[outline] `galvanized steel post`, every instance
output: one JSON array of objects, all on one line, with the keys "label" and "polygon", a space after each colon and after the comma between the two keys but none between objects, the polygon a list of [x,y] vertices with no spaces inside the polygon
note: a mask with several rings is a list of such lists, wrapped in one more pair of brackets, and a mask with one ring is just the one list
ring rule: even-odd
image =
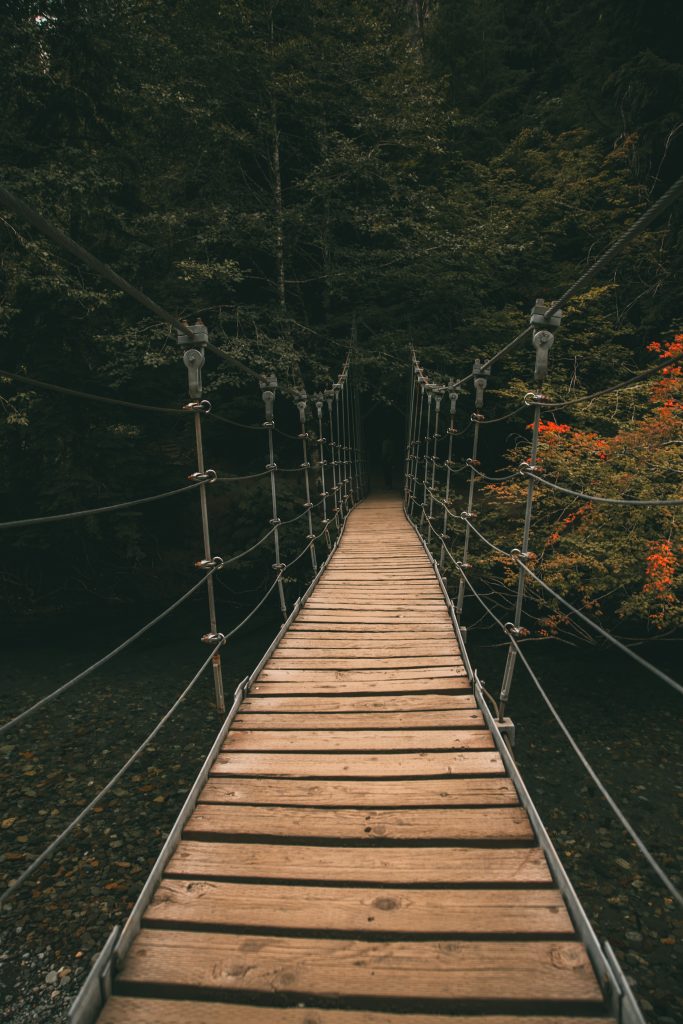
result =
[{"label": "galvanized steel post", "polygon": [[[524,397],[527,404],[534,405],[534,416],[531,449],[529,462],[521,465],[520,470],[538,471],[536,466],[538,447],[541,405],[544,396],[538,392],[547,376],[549,352],[553,344],[555,332],[561,323],[562,310],[557,310],[548,317],[547,312],[551,307],[539,298],[532,311],[530,321],[535,329],[531,340],[535,351],[534,392]],[[522,565],[530,558],[529,545],[533,507],[534,479],[529,476],[527,484],[526,505],[521,549],[514,549],[511,553],[520,564],[514,617],[513,622],[505,624],[509,635],[517,639],[524,634],[521,625],[526,576]],[[511,641],[508,650],[499,703],[499,719],[503,720],[508,702],[517,654],[515,647]]]},{"label": "galvanized steel post", "polygon": [[270,524],[273,528],[275,562],[272,567],[278,575],[277,582],[280,606],[283,617],[287,619],[287,610],[282,573],[285,567],[281,560],[279,537],[279,528],[281,521],[278,515],[276,477],[277,466],[274,457],[274,444],[273,440],[274,420],[274,405],[277,386],[277,378],[272,373],[268,378],[260,382],[265,411],[265,419],[264,426],[268,433],[268,451],[269,461],[265,468],[270,472],[272,516]]},{"label": "galvanized steel post", "polygon": [[[197,479],[201,484],[199,491],[204,555],[204,559],[196,561],[197,568],[207,570],[222,564],[220,558],[212,555],[210,537],[206,485],[216,479],[215,471],[205,469],[201,417],[210,411],[210,403],[202,399],[202,381],[201,370],[205,362],[204,348],[208,343],[208,330],[200,319],[194,326],[185,325],[194,337],[189,339],[187,332],[176,331],[178,343],[183,350],[183,361],[188,371],[188,388],[191,401],[183,408],[193,413],[197,464],[197,472],[191,475],[191,479]],[[210,632],[201,639],[208,643],[214,643],[218,633],[213,574],[206,580],[210,627]],[[217,650],[212,659],[216,707],[221,714],[225,711],[225,706],[221,658]]]},{"label": "galvanized steel post", "polygon": [[[475,467],[479,465],[477,457],[480,425],[485,418],[481,412],[484,402],[484,394],[490,369],[481,369],[481,361],[478,357],[473,364],[473,382],[475,390],[475,411],[471,416],[471,420],[474,424],[474,432],[472,454],[468,462],[470,466],[470,475],[467,511],[461,515],[465,521],[465,535],[463,548],[462,567],[466,569],[469,552],[470,530],[469,522],[473,515],[474,488],[476,478]],[[459,584],[456,608],[456,615],[460,621],[464,605],[465,587],[465,581],[461,574]]]},{"label": "galvanized steel post", "polygon": [[310,463],[308,459],[308,435],[306,427],[307,404],[308,400],[305,392],[301,392],[296,404],[299,412],[300,428],[299,437],[302,441],[303,460],[301,467],[304,473],[305,491],[306,500],[304,506],[307,512],[308,533],[307,537],[313,571],[317,573],[317,556],[315,548],[315,536],[313,531],[312,514],[312,504],[310,494],[310,480],[309,475]]},{"label": "galvanized steel post", "polygon": [[440,386],[434,386],[433,390],[435,403],[435,417],[432,454],[431,458],[432,464],[430,488],[429,514],[427,518],[428,524],[428,543],[431,543],[432,531],[432,523],[434,500],[435,475],[436,471],[439,434],[439,424],[441,405],[445,389]]},{"label": "galvanized steel post", "polygon": [[451,382],[448,387],[448,392],[450,403],[450,424],[448,430],[448,450],[446,462],[446,480],[443,515],[441,552],[439,562],[439,568],[443,571],[445,559],[448,524],[448,510],[450,498],[451,475],[453,467],[452,459],[454,435],[456,434],[455,423],[457,400],[461,391],[457,385]]}]

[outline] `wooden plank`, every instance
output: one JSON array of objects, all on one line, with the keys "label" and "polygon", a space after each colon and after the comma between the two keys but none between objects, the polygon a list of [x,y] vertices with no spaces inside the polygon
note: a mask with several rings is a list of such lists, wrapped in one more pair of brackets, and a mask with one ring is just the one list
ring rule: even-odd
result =
[{"label": "wooden plank", "polygon": [[366,668],[351,664],[347,669],[323,668],[318,669],[306,666],[289,668],[271,667],[271,661],[258,676],[258,682],[318,682],[331,684],[336,682],[353,683],[367,683],[419,681],[425,684],[430,680],[439,679],[447,683],[466,679],[465,668],[456,664],[418,667]]},{"label": "wooden plank", "polygon": [[449,890],[317,887],[294,885],[273,885],[163,879],[145,915],[143,925],[160,924],[173,927],[218,927],[228,930],[237,927],[333,932],[439,935],[446,937],[466,935],[521,935],[537,933],[541,935],[573,936],[574,930],[560,893],[555,890]]},{"label": "wooden plank", "polygon": [[[112,996],[99,1019],[99,1024],[201,1024],[455,1024],[452,1016],[376,1012],[361,1010],[344,1010],[304,1007],[270,1007],[176,999],[171,1000],[161,999]],[[616,1024],[603,1017],[564,1017],[544,1015],[542,1019],[536,1016],[484,1016],[468,1017],[458,1014],[458,1024]]]},{"label": "wooden plank", "polygon": [[429,1006],[475,1003],[488,1007],[537,1003],[549,1006],[571,1002],[578,1008],[600,1007],[602,997],[584,947],[576,941],[530,942],[432,941],[377,943],[359,940],[266,936],[251,936],[171,930],[143,929],[132,947],[117,979],[117,988],[125,994],[127,986],[175,991],[219,992],[234,991],[316,996],[327,999],[350,998],[387,998],[405,1000],[407,984],[411,999]]},{"label": "wooden plank", "polygon": [[[278,651],[290,653],[301,651],[319,651],[326,656],[328,651],[336,652],[344,651],[357,653],[361,656],[389,652],[395,657],[404,653],[413,654],[425,646],[424,639],[417,635],[409,639],[389,639],[384,636],[362,636],[351,639],[344,637],[338,637],[319,639],[317,634],[299,634],[287,636],[279,643]],[[454,654],[459,657],[460,653],[455,637],[431,638],[429,645],[430,652],[442,654]]]},{"label": "wooden plank", "polygon": [[298,751],[319,752],[350,752],[383,751],[394,753],[413,751],[493,750],[495,745],[489,729],[459,730],[429,729],[395,730],[382,731],[371,728],[351,730],[335,730],[331,728],[302,730],[261,730],[253,728],[230,731],[223,742],[223,751],[281,751],[285,753]]},{"label": "wooden plank", "polygon": [[526,811],[520,807],[474,808],[381,809],[311,808],[279,808],[247,805],[201,804],[192,814],[184,829],[184,838],[202,838],[239,840],[244,838],[300,840],[334,840],[340,842],[369,842],[383,841],[406,842],[495,843],[532,842],[533,834]]},{"label": "wooden plank", "polygon": [[423,779],[405,780],[341,781],[214,777],[209,779],[199,795],[199,803],[272,805],[278,806],[379,807],[387,809],[414,806],[431,807],[486,806],[518,806],[518,798],[511,780],[504,778],[452,778],[436,780]]},{"label": "wooden plank", "polygon": [[415,694],[431,692],[447,694],[464,694],[472,692],[465,676],[458,679],[450,678],[395,678],[387,680],[382,679],[375,681],[365,678],[359,679],[355,673],[348,673],[339,678],[310,678],[310,673],[298,672],[292,674],[294,679],[289,678],[283,681],[267,680],[253,684],[249,691],[251,695],[257,696],[261,695],[270,696],[282,695],[319,697],[328,696],[372,695]]},{"label": "wooden plank", "polygon": [[267,672],[291,669],[297,671],[301,668],[308,670],[321,669],[325,671],[404,669],[414,668],[419,670],[437,667],[454,671],[461,669],[463,675],[462,660],[456,655],[427,654],[416,657],[411,654],[394,657],[379,654],[373,657],[364,657],[359,654],[349,655],[348,651],[341,655],[283,651],[274,655],[268,665]]},{"label": "wooden plank", "polygon": [[330,638],[337,636],[353,637],[360,633],[369,636],[406,637],[410,638],[415,637],[426,639],[433,636],[455,636],[450,618],[443,622],[413,625],[401,623],[358,623],[350,622],[334,624],[322,623],[305,620],[303,613],[294,621],[290,627],[287,635],[295,636],[302,632],[308,634],[313,633]]},{"label": "wooden plank", "polygon": [[361,778],[384,777],[404,778],[419,777],[446,777],[452,775],[504,775],[503,762],[497,752],[429,752],[420,753],[386,754],[296,754],[249,752],[219,753],[211,770],[214,775],[277,775],[293,777],[338,778]]},{"label": "wooden plank", "polygon": [[270,690],[266,685],[256,691],[252,688],[240,707],[240,713],[253,712],[282,712],[297,713],[301,711],[322,714],[342,712],[364,713],[398,711],[440,711],[476,708],[475,698],[470,694],[453,695],[427,692],[420,694],[373,696],[343,696],[336,697],[311,694],[303,696],[269,696]]},{"label": "wooden plank", "polygon": [[271,714],[248,711],[239,713],[234,720],[230,730],[239,731],[244,729],[273,730],[318,730],[322,729],[343,730],[371,729],[382,730],[433,729],[461,729],[484,728],[485,724],[483,714],[475,709],[451,712],[437,711],[406,713],[387,711],[374,714],[356,713],[321,714],[308,712]]},{"label": "wooden plank", "polygon": [[335,885],[345,883],[411,886],[437,885],[448,886],[501,886],[505,887],[550,885],[552,880],[542,851],[537,847],[488,848],[484,851],[477,847],[434,846],[366,847],[360,855],[357,846],[337,846],[210,842],[206,841],[181,841],[168,864],[166,874],[170,876],[228,880],[241,878],[317,882]]}]

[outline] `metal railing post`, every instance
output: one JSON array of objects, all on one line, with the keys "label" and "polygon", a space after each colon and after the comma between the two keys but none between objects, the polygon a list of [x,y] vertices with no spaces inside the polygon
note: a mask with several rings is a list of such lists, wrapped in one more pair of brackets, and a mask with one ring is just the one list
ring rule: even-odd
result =
[{"label": "metal railing post", "polygon": [[429,446],[431,421],[432,401],[434,393],[434,385],[430,384],[426,384],[427,402],[427,419],[426,430],[424,438],[425,444],[423,462],[422,497],[420,519],[420,525],[424,524],[426,513],[427,483],[429,458]]},{"label": "metal railing post", "polygon": [[[470,532],[469,522],[473,515],[474,490],[476,478],[475,468],[478,464],[477,454],[478,450],[480,424],[485,418],[481,412],[484,401],[484,393],[490,373],[490,369],[481,370],[481,361],[478,357],[473,364],[473,382],[475,390],[475,411],[471,416],[471,420],[474,424],[474,432],[472,452],[471,458],[467,461],[470,466],[470,474],[467,511],[463,515],[465,522],[465,535],[463,547],[462,565],[466,570],[469,552]],[[459,622],[462,616],[465,592],[465,581],[461,574],[460,579],[456,607],[456,614]]]},{"label": "metal railing post", "polygon": [[[194,337],[189,339],[187,332],[177,331],[178,343],[183,350],[183,361],[188,371],[188,390],[191,401],[183,408],[193,413],[197,464],[197,471],[189,477],[202,483],[199,489],[204,558],[195,562],[196,568],[207,570],[222,565],[222,559],[211,554],[211,548],[206,485],[216,479],[215,471],[205,469],[201,417],[212,408],[207,400],[202,401],[202,379],[201,370],[205,362],[204,348],[208,343],[208,330],[200,319],[194,326],[185,325]],[[201,637],[205,643],[214,643],[221,636],[218,632],[213,574],[206,581],[210,628],[210,632]],[[219,713],[225,712],[225,705],[221,658],[217,650],[212,659],[216,707]]]},{"label": "metal railing post", "polygon": [[283,617],[287,619],[287,610],[282,573],[285,567],[281,560],[279,534],[279,528],[281,521],[278,515],[276,477],[277,466],[274,457],[274,444],[273,440],[274,420],[274,405],[277,386],[277,378],[272,373],[269,378],[261,381],[260,385],[265,409],[265,420],[264,425],[268,435],[268,463],[265,467],[270,473],[272,516],[270,524],[273,528],[273,536],[275,561],[272,567],[278,575],[277,582],[280,606]]},{"label": "metal railing post", "polygon": [[414,421],[416,402],[415,403],[416,385],[416,380],[415,355],[412,351],[409,376],[408,399],[408,414],[406,428],[406,436],[404,470],[404,507],[408,512],[408,506],[410,487],[410,477],[412,465],[412,456]]},{"label": "metal railing post", "polygon": [[[532,343],[535,350],[534,393],[525,396],[525,403],[534,405],[533,429],[529,464],[524,462],[520,468],[536,472],[541,407],[544,397],[538,391],[547,377],[549,352],[554,342],[554,335],[561,322],[562,311],[558,310],[546,318],[546,311],[551,308],[542,299],[538,299],[532,311],[530,321],[534,329]],[[522,542],[521,549],[513,549],[512,553],[520,564],[513,622],[505,624],[507,632],[516,639],[523,635],[521,624],[526,577],[522,566],[530,558],[529,546],[532,518],[535,479],[528,477]],[[511,641],[508,649],[499,702],[499,720],[503,720],[509,697],[517,655],[516,649]]]},{"label": "metal railing post", "polygon": [[333,411],[335,400],[335,391],[333,387],[324,392],[324,396],[326,401],[328,411],[329,443],[331,454],[330,464],[332,471],[332,484],[331,493],[333,500],[333,506],[332,510],[335,521],[335,527],[338,532],[340,528],[339,507],[339,491],[337,467],[335,434],[334,427],[334,418]]},{"label": "metal railing post", "polygon": [[299,412],[300,428],[299,438],[302,442],[303,461],[301,465],[304,474],[305,492],[305,502],[304,507],[307,512],[308,538],[312,568],[315,575],[317,571],[317,554],[315,548],[315,535],[313,531],[312,514],[312,504],[310,494],[310,479],[309,475],[310,463],[308,459],[308,435],[306,427],[306,420],[308,399],[305,392],[301,392],[296,404]]},{"label": "metal railing post", "polygon": [[434,490],[439,436],[439,424],[441,405],[445,389],[440,386],[434,386],[435,416],[432,454],[431,459],[432,465],[430,487],[429,514],[427,518],[428,526],[428,544],[431,543],[432,533],[432,523],[434,500],[433,492]]},{"label": "metal railing post", "polygon": [[452,457],[454,436],[456,432],[455,423],[457,400],[461,391],[457,385],[451,382],[448,387],[448,394],[450,402],[450,424],[448,430],[448,449],[446,463],[446,480],[443,515],[442,532],[442,541],[439,562],[440,571],[444,569],[447,536],[449,524],[448,519],[448,509],[450,498],[451,477],[453,466]]},{"label": "metal railing post", "polygon": [[419,403],[417,403],[417,412],[415,436],[415,441],[413,445],[413,452],[411,482],[411,488],[409,499],[411,507],[408,514],[412,517],[412,506],[417,505],[416,495],[418,482],[418,469],[420,461],[420,442],[423,413],[425,389],[425,380],[420,371],[417,371],[417,387],[419,390]]},{"label": "metal railing post", "polygon": [[323,434],[323,396],[317,393],[313,398],[315,405],[317,415],[318,427],[318,452],[320,471],[320,483],[321,487],[320,496],[322,500],[322,521],[324,528],[324,534],[328,550],[331,546],[331,541],[329,533],[329,521],[327,511],[327,501],[329,494],[326,488],[326,476],[325,469],[326,463],[324,447],[326,440]]}]

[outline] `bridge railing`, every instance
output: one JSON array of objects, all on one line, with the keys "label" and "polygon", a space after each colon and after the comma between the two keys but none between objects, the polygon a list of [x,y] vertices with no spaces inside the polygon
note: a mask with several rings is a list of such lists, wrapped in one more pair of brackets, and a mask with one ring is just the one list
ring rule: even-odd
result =
[{"label": "bridge railing", "polygon": [[[446,593],[453,573],[453,612],[464,637],[467,633],[464,618],[466,597],[471,598],[507,642],[507,655],[497,699],[475,678],[475,683],[493,706],[500,732],[509,739],[514,735],[514,725],[507,715],[516,663],[521,663],[582,765],[620,823],[676,903],[683,907],[683,895],[636,831],[593,768],[551,700],[525,652],[524,644],[531,631],[524,626],[525,598],[530,586],[563,607],[586,631],[594,633],[679,694],[683,694],[682,684],[621,640],[544,580],[543,558],[536,558],[530,547],[537,490],[542,487],[584,502],[642,509],[683,506],[683,497],[627,498],[589,493],[565,483],[549,479],[541,470],[538,457],[542,413],[562,410],[631,387],[683,361],[683,352],[658,360],[656,365],[599,391],[558,402],[543,396],[555,335],[561,325],[563,304],[585,287],[650,223],[683,193],[683,177],[606,250],[605,254],[553,303],[536,300],[528,326],[491,358],[477,358],[470,372],[458,379],[441,381],[428,375],[412,351],[407,421],[404,498],[406,512],[432,553]],[[526,483],[524,511],[518,546],[508,550],[490,538],[477,524],[477,485],[480,481],[498,484],[513,480]],[[532,383],[521,404],[492,420],[485,415],[485,395],[493,366],[527,337],[531,340],[533,359]],[[529,455],[515,468],[491,475],[481,471],[480,453],[486,428],[531,410]],[[480,591],[473,576],[472,544],[474,540],[516,572],[517,581],[511,613],[507,622]],[[473,405],[466,427],[457,430],[456,417],[471,382],[473,393]],[[460,460],[454,459],[454,442],[472,431],[470,454]],[[455,474],[468,473],[466,494],[454,496]],[[440,434],[445,412],[449,426]]]},{"label": "bridge railing", "polygon": [[[210,342],[207,328],[200,319],[193,325],[176,318],[12,194],[0,187],[0,201],[94,271],[123,291],[175,330],[187,373],[189,400],[182,408],[141,404],[112,396],[98,395],[2,369],[0,375],[48,391],[117,407],[192,419],[197,464],[183,486],[109,505],[0,522],[0,531],[43,526],[126,510],[153,502],[166,501],[192,491],[199,491],[202,556],[193,563],[203,576],[179,597],[114,648],[1,725],[0,736],[27,725],[30,719],[98,671],[204,589],[208,598],[209,630],[200,638],[211,650],[174,702],[120,768],[73,819],[17,876],[0,895],[0,908],[11,901],[26,881],[55,853],[109,793],[155,739],[211,666],[217,712],[225,716],[225,699],[221,656],[227,643],[247,625],[276,591],[283,620],[288,621],[299,605],[287,595],[287,575],[303,558],[309,558],[314,579],[338,540],[349,512],[367,493],[368,480],[351,347],[338,376],[326,389],[309,396],[303,386],[279,385],[275,374],[254,369]],[[270,517],[254,544],[224,558],[216,553],[211,534],[209,493],[216,487],[260,479],[267,482],[270,490]],[[247,424],[216,414],[204,395],[202,374],[207,352],[231,363],[259,385],[265,416],[263,424]],[[271,578],[265,581],[261,598],[236,625],[221,632],[214,583],[220,572],[267,545],[272,545],[273,558]],[[207,420],[263,433],[265,465],[262,471],[222,477],[206,465],[203,433]],[[280,516],[283,473],[300,479],[301,511],[287,519]],[[285,468],[276,463],[276,435],[301,444],[302,462]],[[299,425],[298,434],[289,434],[276,425],[276,410],[283,401],[294,403]],[[291,550],[290,529],[298,524],[305,528],[305,544],[286,561],[283,557],[283,538]],[[221,736],[235,712],[235,703],[220,729]],[[236,692],[237,704],[245,691],[244,680]]]}]

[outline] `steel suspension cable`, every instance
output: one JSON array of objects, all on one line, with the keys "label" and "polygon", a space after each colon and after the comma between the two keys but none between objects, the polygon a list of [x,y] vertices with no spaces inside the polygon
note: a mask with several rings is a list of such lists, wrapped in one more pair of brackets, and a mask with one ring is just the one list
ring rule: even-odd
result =
[{"label": "steel suspension cable", "polygon": [[221,566],[217,564],[206,572],[203,578],[172,604],[147,623],[126,640],[87,668],[19,714],[0,727],[0,737],[4,734],[27,719],[36,712],[100,668],[126,649],[133,643],[184,603],[207,582],[207,580]]},{"label": "steel suspension cable", "polygon": [[196,482],[182,487],[148,497],[126,501],[112,505],[77,511],[10,521],[0,522],[0,529],[18,528],[70,520],[134,507],[150,503],[194,490],[201,486],[201,482]]},{"label": "steel suspension cable", "polygon": [[676,506],[683,505],[683,499],[633,499],[623,498],[619,499],[585,493],[562,486],[534,473],[527,469],[519,470],[517,475],[532,478],[538,483],[553,490],[591,502],[625,506],[649,507],[656,506]]},{"label": "steel suspension cable", "polygon": [[34,874],[36,870],[60,848],[68,837],[92,810],[100,803],[147,748],[188,695],[225,642],[227,637],[220,639],[190,682],[171,707],[135,751],[102,789],[94,796],[77,816],[21,874],[9,886],[0,897],[0,908],[8,901],[26,880]]},{"label": "steel suspension cable", "polygon": [[670,366],[679,364],[683,359],[683,351],[679,354],[662,360],[658,364],[632,376],[626,380],[591,393],[559,402],[547,402],[542,404],[542,408],[551,411],[556,411],[588,401],[629,388],[657,374]]},{"label": "steel suspension cable", "polygon": [[599,777],[575,740],[569,729],[555,708],[514,636],[511,636],[503,623],[478,593],[460,565],[456,563],[456,567],[472,593],[489,616],[509,638],[516,649],[516,653],[524,665],[530,677],[580,762],[622,826],[627,832],[651,868],[679,905],[683,906],[683,895],[651,853],[646,845],[624,814]]}]

